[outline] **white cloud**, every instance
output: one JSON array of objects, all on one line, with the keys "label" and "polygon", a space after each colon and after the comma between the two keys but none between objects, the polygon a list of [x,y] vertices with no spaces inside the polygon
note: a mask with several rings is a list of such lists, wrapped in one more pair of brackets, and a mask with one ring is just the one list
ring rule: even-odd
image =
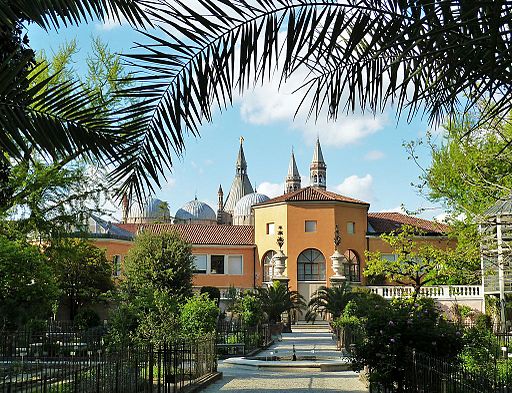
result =
[{"label": "white cloud", "polygon": [[385,209],[378,211],[381,212],[396,212],[404,214],[407,214],[407,212],[405,209],[404,205],[400,205],[390,209]]},{"label": "white cloud", "polygon": [[359,199],[366,201],[371,201],[374,199],[373,184],[373,177],[369,174],[361,177],[354,175],[348,177],[344,179],[342,183],[335,187],[338,192],[347,196]]},{"label": "white cloud", "polygon": [[110,31],[117,28],[122,26],[122,24],[124,24],[128,23],[126,19],[123,16],[120,21],[116,19],[109,18],[107,19],[102,23],[97,23],[96,25],[96,29],[102,31]]},{"label": "white cloud", "polygon": [[[340,112],[337,121],[328,121],[326,112],[320,113],[317,121],[313,116],[308,120],[308,114],[311,101],[311,93],[305,101],[296,115],[297,109],[301,103],[304,91],[293,92],[301,86],[310,78],[309,70],[298,69],[286,82],[280,85],[280,69],[278,68],[271,80],[247,92],[241,97],[237,97],[240,104],[240,113],[243,120],[248,123],[259,125],[266,125],[276,123],[285,123],[289,128],[300,131],[308,143],[313,143],[319,135],[323,145],[339,147],[355,143],[372,134],[382,129],[387,121],[387,114],[372,115],[356,111],[345,116]],[[344,93],[341,99],[342,104],[348,97],[348,93]],[[282,33],[281,41],[285,39],[286,34]]]},{"label": "white cloud", "polygon": [[373,151],[369,151],[364,157],[365,160],[372,161],[379,160],[385,157],[385,155],[382,151],[376,150],[371,150]]},{"label": "white cloud", "polygon": [[257,185],[257,192],[266,195],[270,198],[272,198],[283,194],[284,190],[284,183],[278,183],[262,182],[261,184]]}]

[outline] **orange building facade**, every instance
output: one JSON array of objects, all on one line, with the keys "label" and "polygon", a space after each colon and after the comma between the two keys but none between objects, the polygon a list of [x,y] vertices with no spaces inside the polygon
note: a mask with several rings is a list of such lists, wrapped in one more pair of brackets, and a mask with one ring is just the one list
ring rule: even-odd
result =
[{"label": "orange building facade", "polygon": [[[143,210],[139,209],[130,220],[130,208],[126,201],[123,205],[123,222],[118,224],[109,223],[96,217],[91,232],[96,234],[90,238],[98,247],[105,249],[108,257],[112,261],[114,275],[122,276],[124,260],[139,231],[158,233],[169,231],[175,231],[192,245],[195,262],[194,287],[213,286],[220,288],[223,294],[230,286],[241,290],[253,288],[271,282],[274,277],[275,255],[279,248],[277,240],[281,230],[283,243],[282,250],[286,257],[286,268],[283,275],[288,278],[289,288],[299,291],[307,300],[322,285],[330,286],[334,272],[331,257],[336,248],[346,259],[343,274],[353,285],[364,285],[365,251],[379,251],[385,256],[393,258],[392,251],[379,235],[399,230],[403,224],[409,224],[421,230],[425,235],[419,241],[430,242],[441,248],[451,247],[455,244],[446,237],[448,226],[398,213],[371,213],[369,203],[326,190],[327,169],[318,140],[310,169],[310,186],[301,187],[301,179],[292,153],[283,195],[271,199],[253,191],[247,176],[247,165],[241,144],[238,155],[235,178],[226,200],[219,186],[219,205],[216,212],[206,204],[195,199],[177,211],[173,220],[166,203],[152,199]],[[335,248],[334,239],[336,230],[341,240]]]}]

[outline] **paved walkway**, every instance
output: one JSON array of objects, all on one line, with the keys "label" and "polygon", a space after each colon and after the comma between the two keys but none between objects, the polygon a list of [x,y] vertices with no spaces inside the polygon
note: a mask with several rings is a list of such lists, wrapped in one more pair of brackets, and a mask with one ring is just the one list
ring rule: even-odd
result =
[{"label": "paved walkway", "polygon": [[[219,371],[223,372],[224,378],[202,391],[206,393],[221,392],[240,392],[244,393],[261,392],[283,393],[288,392],[333,392],[356,393],[368,392],[359,380],[357,374],[351,371],[329,372],[321,372],[314,369],[307,369],[279,371],[273,371],[228,364],[220,360],[219,365]],[[335,351],[335,344],[329,332],[325,329],[315,330],[307,330],[295,331],[289,334],[283,334],[283,339],[264,351],[257,356],[291,356],[293,346],[294,344],[297,356],[314,356],[327,358],[340,357],[340,352]]]}]

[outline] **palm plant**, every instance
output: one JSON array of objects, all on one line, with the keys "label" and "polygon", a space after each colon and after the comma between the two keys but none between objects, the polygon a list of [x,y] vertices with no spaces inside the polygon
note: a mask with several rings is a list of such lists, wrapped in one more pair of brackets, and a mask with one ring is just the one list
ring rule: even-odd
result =
[{"label": "palm plant", "polygon": [[267,287],[257,287],[257,295],[260,301],[263,310],[267,315],[270,322],[281,322],[281,317],[283,313],[295,310],[300,314],[305,306],[304,298],[296,291],[292,291],[285,285],[278,281],[274,281],[273,284]]},{"label": "palm plant", "polygon": [[355,298],[355,293],[351,291],[350,287],[345,281],[342,285],[333,287],[321,286],[312,296],[308,304],[308,309],[305,317],[306,321],[315,321],[318,315],[322,316],[324,318],[331,314],[333,320],[339,317],[343,312],[347,303]]},{"label": "palm plant", "polygon": [[394,104],[398,114],[405,113],[409,120],[418,112],[425,112],[432,123],[436,124],[460,106],[465,113],[485,101],[488,107],[487,117],[505,115],[512,106],[512,72],[510,68],[512,52],[512,2],[508,0],[476,0],[472,1],[452,0],[260,0],[197,0],[193,6],[188,0],[154,0],[148,14],[161,29],[158,34],[144,33],[152,42],[138,45],[138,52],[128,56],[128,61],[142,73],[137,79],[141,85],[127,90],[124,94],[146,99],[146,105],[140,107],[139,114],[147,120],[146,131],[141,141],[160,140],[170,131],[173,143],[182,146],[185,130],[197,136],[202,123],[211,121],[214,108],[222,110],[233,103],[233,96],[273,77],[285,82],[299,71],[306,71],[306,78],[296,92],[304,96],[299,106],[315,117],[326,115],[335,120],[341,112],[359,109],[375,112],[385,110],[388,104]]}]

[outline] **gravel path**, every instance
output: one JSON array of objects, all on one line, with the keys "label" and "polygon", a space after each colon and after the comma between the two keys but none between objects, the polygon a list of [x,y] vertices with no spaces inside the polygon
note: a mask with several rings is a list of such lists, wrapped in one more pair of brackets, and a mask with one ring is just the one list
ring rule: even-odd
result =
[{"label": "gravel path", "polygon": [[[239,392],[243,393],[262,392],[278,393],[283,392],[329,392],[362,393],[368,391],[358,378],[357,374],[349,371],[331,372],[322,372],[311,369],[303,369],[291,371],[271,371],[250,367],[231,365],[220,360],[218,370],[223,373],[223,378],[202,391],[206,393],[223,392]],[[334,342],[331,340],[328,332],[312,332],[302,331],[283,335],[283,340],[275,344],[262,354],[273,352],[277,349],[279,355],[290,353],[294,344],[298,355],[309,353],[314,349],[315,356],[332,356],[336,354]]]}]

